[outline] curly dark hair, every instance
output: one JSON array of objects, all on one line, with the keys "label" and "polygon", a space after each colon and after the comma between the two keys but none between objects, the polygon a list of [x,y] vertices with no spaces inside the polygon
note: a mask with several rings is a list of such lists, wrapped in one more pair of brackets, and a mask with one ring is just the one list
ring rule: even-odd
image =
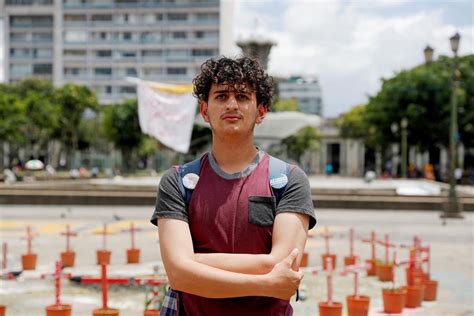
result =
[{"label": "curly dark hair", "polygon": [[246,84],[249,88],[256,92],[257,104],[260,104],[269,109],[272,103],[273,91],[273,82],[272,77],[265,73],[257,60],[247,56],[234,59],[222,56],[216,59],[212,58],[204,62],[201,67],[201,73],[196,76],[193,80],[194,89],[193,94],[200,101],[208,101],[209,93],[213,83],[220,84],[227,84],[231,85],[238,90],[241,86]]}]

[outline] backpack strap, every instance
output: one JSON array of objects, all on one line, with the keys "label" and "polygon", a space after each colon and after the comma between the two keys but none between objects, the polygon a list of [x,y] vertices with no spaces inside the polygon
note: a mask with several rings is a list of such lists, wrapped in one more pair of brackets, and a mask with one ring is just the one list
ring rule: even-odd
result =
[{"label": "backpack strap", "polygon": [[276,204],[277,206],[285,190],[288,183],[289,164],[284,161],[274,157],[270,155],[269,164],[269,182],[274,195],[276,199]]},{"label": "backpack strap", "polygon": [[189,205],[191,199],[192,193],[199,179],[200,170],[201,164],[201,158],[199,158],[185,164],[179,166],[178,169],[180,180],[178,183],[180,190],[186,205]]}]

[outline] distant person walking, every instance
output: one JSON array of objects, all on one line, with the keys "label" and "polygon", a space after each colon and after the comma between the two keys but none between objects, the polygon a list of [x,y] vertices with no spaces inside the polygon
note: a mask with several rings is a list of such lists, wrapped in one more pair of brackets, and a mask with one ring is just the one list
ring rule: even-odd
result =
[{"label": "distant person walking", "polygon": [[[257,61],[247,57],[232,59],[223,57],[206,61],[201,68],[201,72],[194,80],[194,95],[198,98],[201,117],[210,124],[212,132],[212,149],[200,159],[184,165],[171,168],[162,178],[159,187],[156,207],[151,222],[158,225],[161,255],[171,287],[165,298],[162,315],[218,316],[259,315],[291,316],[293,312],[289,300],[296,292],[303,275],[298,270],[308,232],[316,223],[308,179],[300,168],[278,160],[281,167],[273,178],[273,167],[277,160],[254,146],[254,126],[262,122],[271,105],[273,83],[271,79],[261,68]],[[281,188],[285,188],[280,196],[274,193]]]}]

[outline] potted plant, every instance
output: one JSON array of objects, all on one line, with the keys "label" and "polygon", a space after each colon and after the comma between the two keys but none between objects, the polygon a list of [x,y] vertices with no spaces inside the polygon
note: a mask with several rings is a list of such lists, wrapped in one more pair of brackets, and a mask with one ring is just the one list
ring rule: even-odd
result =
[{"label": "potted plant", "polygon": [[308,262],[309,256],[308,252],[305,252],[304,250],[300,265],[300,267],[306,267],[308,266]]},{"label": "potted plant", "polygon": [[21,258],[23,270],[34,270],[36,267],[37,258],[37,254],[33,253],[32,250],[32,241],[34,237],[37,235],[33,233],[30,226],[27,226],[26,236],[22,238],[27,240],[27,253],[21,256]]},{"label": "potted plant", "polygon": [[107,230],[107,226],[105,223],[103,226],[103,230],[98,233],[103,235],[103,248],[96,251],[97,259],[97,264],[100,265],[103,263],[108,265],[109,264],[110,264],[111,251],[106,250],[106,243],[107,235],[110,234]]},{"label": "potted plant", "polygon": [[327,271],[328,267],[327,263],[330,261],[332,265],[332,269],[336,269],[336,255],[331,253],[330,252],[329,241],[332,237],[327,227],[325,227],[325,231],[323,234],[323,238],[325,239],[325,243],[326,253],[322,255],[323,269]]},{"label": "potted plant", "polygon": [[[55,267],[55,271],[52,275],[55,281],[55,304],[47,306],[45,307],[46,312],[46,316],[70,316],[72,309],[71,305],[67,304],[62,304],[60,297],[61,283],[60,281],[62,277],[70,278],[70,274],[63,274],[61,271],[62,267],[62,263],[59,261],[57,261]],[[47,275],[42,275],[43,278]]]},{"label": "potted plant", "polygon": [[370,264],[370,268],[367,271],[367,276],[376,276],[376,268],[378,261],[376,258],[376,244],[377,242],[376,235],[375,231],[371,231],[371,238],[369,239],[363,239],[361,240],[365,243],[370,243],[371,245],[371,259],[369,259],[365,260],[366,264]]},{"label": "potted plant", "polygon": [[423,300],[426,301],[435,301],[437,296],[437,292],[438,282],[434,280],[432,280],[428,278],[428,279],[424,281],[425,288]]},{"label": "potted plant", "polygon": [[75,253],[74,251],[70,249],[70,237],[77,236],[77,233],[74,233],[70,231],[70,227],[68,224],[66,227],[66,231],[60,234],[66,236],[66,247],[65,251],[60,253],[62,265],[65,267],[73,267],[75,262]]},{"label": "potted plant", "polygon": [[6,307],[5,305],[1,305],[0,303],[0,316],[5,316]]},{"label": "potted plant", "polygon": [[350,251],[349,256],[345,256],[344,259],[344,265],[347,266],[356,264],[357,256],[354,255],[354,230],[351,226],[349,233],[349,239]]},{"label": "potted plant", "polygon": [[137,230],[134,226],[133,222],[131,222],[130,225],[130,229],[127,229],[130,231],[131,237],[131,248],[127,250],[127,263],[131,264],[132,263],[139,263],[140,251],[140,249],[136,248],[135,247],[135,233]]},{"label": "potted plant", "polygon": [[320,316],[342,316],[342,303],[334,302],[332,296],[332,282],[333,268],[331,258],[326,258],[327,269],[324,270],[326,274],[327,282],[327,301],[318,303]]},{"label": "potted plant", "polygon": [[350,272],[354,272],[354,291],[353,295],[350,295],[346,297],[347,304],[348,316],[367,316],[368,314],[370,300],[369,296],[359,295],[358,291],[359,285],[359,270],[365,270],[369,267],[366,265],[358,265],[357,258],[355,264],[348,266],[345,273]]},{"label": "potted plant", "polygon": [[379,241],[379,243],[383,245],[385,247],[386,251],[385,258],[385,262],[383,263],[378,263],[376,266],[376,272],[378,277],[380,281],[385,282],[390,281],[394,281],[393,278],[394,274],[393,269],[394,271],[394,264],[393,262],[389,262],[389,248],[391,247],[395,247],[395,245],[391,244],[390,243],[388,234],[385,234],[385,240],[383,241]]},{"label": "potted plant", "polygon": [[[406,288],[400,288],[395,286],[395,272],[393,269],[391,279],[392,279],[391,284],[391,288],[386,288],[382,289],[383,304],[385,313],[401,313],[405,305],[406,299]],[[394,252],[394,265],[397,266],[398,264],[396,256],[396,252]]]}]

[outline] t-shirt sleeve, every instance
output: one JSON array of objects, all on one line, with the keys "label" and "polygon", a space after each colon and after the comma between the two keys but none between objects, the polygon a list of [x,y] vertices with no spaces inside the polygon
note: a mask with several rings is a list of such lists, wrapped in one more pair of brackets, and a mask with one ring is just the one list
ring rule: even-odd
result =
[{"label": "t-shirt sleeve", "polygon": [[306,214],[310,217],[309,225],[309,229],[311,229],[315,226],[317,221],[311,196],[311,191],[309,181],[305,173],[297,166],[291,166],[292,168],[289,174],[287,186],[279,202],[276,210],[276,214],[284,212],[294,212]]},{"label": "t-shirt sleeve", "polygon": [[154,212],[150,220],[152,224],[156,225],[159,218],[170,218],[182,220],[188,222],[188,215],[185,203],[178,184],[179,178],[177,170],[173,167],[165,173],[161,179],[158,190],[155,208]]}]

